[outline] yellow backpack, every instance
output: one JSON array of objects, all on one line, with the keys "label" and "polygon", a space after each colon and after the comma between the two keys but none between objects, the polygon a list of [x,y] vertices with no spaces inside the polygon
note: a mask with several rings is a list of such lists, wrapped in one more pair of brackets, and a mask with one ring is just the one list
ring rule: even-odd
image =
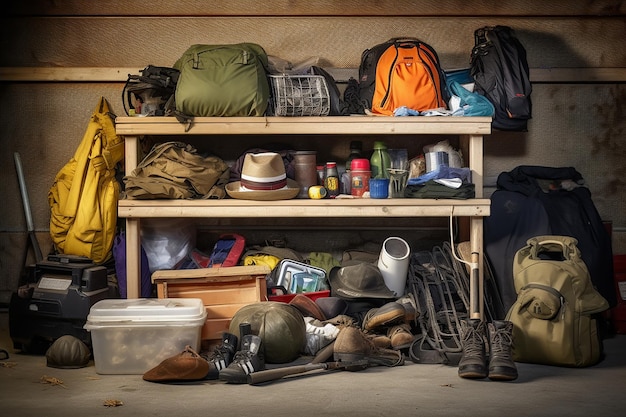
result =
[{"label": "yellow backpack", "polygon": [[101,97],[89,123],[81,143],[72,158],[58,173],[48,195],[48,201],[51,208],[50,231],[51,237],[56,249],[61,253],[87,257],[99,264],[111,259],[117,220],[117,204],[121,188],[115,177],[117,164],[124,159],[124,138],[115,134],[114,117],[110,112],[108,103],[105,98]]}]

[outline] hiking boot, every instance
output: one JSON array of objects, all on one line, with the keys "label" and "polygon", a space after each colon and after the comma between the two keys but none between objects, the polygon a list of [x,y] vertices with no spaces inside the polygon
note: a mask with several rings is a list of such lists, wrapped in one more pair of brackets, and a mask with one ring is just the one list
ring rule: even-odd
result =
[{"label": "hiking boot", "polygon": [[495,320],[488,325],[490,348],[489,368],[488,377],[492,380],[505,380],[503,381],[515,380],[518,376],[517,368],[512,357],[512,336],[513,324],[509,321],[500,320],[500,321]]},{"label": "hiking boot", "polygon": [[215,380],[219,378],[219,372],[229,366],[237,350],[238,337],[230,333],[224,332],[222,338],[222,343],[218,346],[208,355],[201,355],[209,364],[209,371],[205,379]]},{"label": "hiking boot", "polygon": [[334,361],[349,362],[367,361],[368,365],[372,365],[395,366],[404,364],[404,358],[401,352],[395,350],[380,348],[374,345],[371,339],[367,337],[361,329],[354,327],[346,327],[341,329],[334,343],[333,354]]},{"label": "hiking boot", "polygon": [[388,330],[387,335],[390,339],[391,347],[396,350],[401,349],[408,348],[416,337],[411,333],[411,329],[409,325],[405,323],[393,326]]},{"label": "hiking boot", "polygon": [[219,380],[229,383],[235,383],[240,384],[247,383],[247,376],[251,373],[265,369],[265,363],[263,355],[260,351],[261,343],[261,339],[258,335],[248,334],[243,337],[241,344],[241,350],[235,353],[233,360],[228,366],[219,373]]},{"label": "hiking boot", "polygon": [[382,348],[391,348],[391,341],[390,337],[385,334],[374,332],[370,332],[364,331],[365,336],[377,347]]},{"label": "hiking boot", "polygon": [[394,301],[385,304],[378,308],[373,308],[368,311],[363,319],[362,326],[364,330],[372,330],[379,327],[397,323],[404,320],[405,316],[405,308],[400,304]]},{"label": "hiking boot", "polygon": [[469,319],[461,322],[461,332],[462,354],[458,367],[458,375],[463,378],[479,379],[487,377],[487,367],[485,347],[485,325],[483,321],[479,319]]}]

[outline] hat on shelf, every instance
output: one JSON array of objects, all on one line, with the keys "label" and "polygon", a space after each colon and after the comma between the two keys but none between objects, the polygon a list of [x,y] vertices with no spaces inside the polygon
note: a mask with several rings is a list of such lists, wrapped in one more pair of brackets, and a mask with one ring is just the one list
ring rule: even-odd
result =
[{"label": "hat on shelf", "polygon": [[379,298],[388,299],[395,298],[395,293],[390,290],[386,285],[383,277],[378,267],[373,263],[363,262],[358,264],[332,268],[329,275],[329,281],[331,288],[331,295],[349,299],[362,298]]},{"label": "hat on shelf", "polygon": [[280,200],[291,199],[297,196],[300,190],[299,184],[294,180],[287,177],[284,164],[282,158],[278,153],[268,152],[261,153],[250,153],[246,154],[243,163],[240,181],[235,181],[226,185],[226,191],[230,197],[239,199],[268,201],[269,200]]}]

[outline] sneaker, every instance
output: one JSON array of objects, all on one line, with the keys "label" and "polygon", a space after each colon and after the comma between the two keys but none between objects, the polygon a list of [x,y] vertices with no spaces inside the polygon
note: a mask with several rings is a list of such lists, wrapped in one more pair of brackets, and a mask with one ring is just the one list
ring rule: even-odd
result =
[{"label": "sneaker", "polygon": [[248,334],[243,336],[241,343],[241,350],[235,353],[233,360],[228,366],[219,373],[219,380],[229,383],[236,383],[240,384],[247,383],[247,376],[251,373],[265,369],[265,363],[263,355],[260,350],[262,340],[258,335]]},{"label": "sneaker", "polygon": [[356,327],[346,327],[341,329],[334,343],[333,352],[333,357],[335,361],[348,362],[360,362],[365,360],[370,365],[396,366],[404,364],[404,358],[401,352],[395,350],[380,348],[374,345],[373,341],[360,329]]},{"label": "sneaker", "polygon": [[219,373],[221,371],[229,366],[237,350],[238,337],[233,334],[224,332],[222,338],[222,343],[218,346],[209,354],[200,354],[209,364],[209,371],[205,379],[214,380],[219,379]]},{"label": "sneaker", "polygon": [[364,330],[372,330],[376,328],[393,324],[403,321],[405,317],[405,308],[400,304],[394,301],[392,301],[378,308],[373,308],[368,311],[363,319],[362,326]]}]

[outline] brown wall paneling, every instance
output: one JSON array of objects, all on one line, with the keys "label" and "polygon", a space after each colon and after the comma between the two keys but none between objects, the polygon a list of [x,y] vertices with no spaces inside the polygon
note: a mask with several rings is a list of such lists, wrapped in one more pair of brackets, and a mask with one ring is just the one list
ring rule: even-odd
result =
[{"label": "brown wall paneling", "polygon": [[[496,132],[485,140],[485,185],[492,185],[498,173],[522,164],[574,166],[584,175],[601,215],[621,230],[613,235],[616,253],[626,253],[626,218],[624,184],[620,174],[625,171],[626,142],[624,136],[626,86],[622,76],[626,63],[622,40],[626,29],[623,2],[518,1],[505,3],[494,1],[481,3],[420,1],[402,2],[402,10],[393,11],[398,2],[321,1],[314,4],[301,1],[249,2],[238,0],[227,3],[192,1],[169,3],[104,1],[96,2],[66,1],[62,2],[34,1],[20,3],[9,10],[24,15],[3,17],[0,26],[0,67],[79,68],[66,82],[18,82],[0,78],[0,145],[4,150],[0,155],[0,192],[7,197],[0,208],[0,292],[16,288],[26,227],[12,153],[21,154],[36,228],[45,251],[49,217],[47,193],[57,172],[72,156],[85,131],[88,120],[100,96],[108,97],[115,112],[122,115],[121,97],[125,68],[142,69],[146,64],[171,65],[192,43],[227,43],[247,41],[260,43],[268,52],[295,63],[318,56],[322,65],[356,69],[363,49],[394,36],[418,36],[436,48],[446,69],[467,66],[475,28],[500,23],[514,27],[528,51],[530,67],[543,72],[542,84],[534,83],[534,116],[526,133]],[[594,80],[594,68],[609,72],[608,80],[591,84],[571,83],[578,76],[576,68],[583,68],[582,80]],[[114,82],[92,82],[86,67],[105,69]],[[564,75],[563,68],[570,68],[566,80],[550,79],[550,71]],[[341,155],[344,150],[332,147],[329,155]],[[150,17],[136,17],[149,11]],[[35,14],[59,17],[31,17]]]},{"label": "brown wall paneling", "polygon": [[25,15],[118,16],[122,15],[139,16],[149,15],[156,16],[272,16],[280,15],[287,16],[308,15],[321,16],[462,16],[467,15],[484,16],[553,16],[610,15],[626,13],[626,5],[620,0],[581,1],[561,0],[518,0],[503,2],[499,0],[484,0],[480,2],[469,2],[465,0],[343,0],[319,0],[315,2],[292,0],[274,0],[270,2],[261,2],[245,0],[232,0],[227,2],[199,0],[178,0],[174,2],[156,2],[148,0],[137,0],[130,2],[121,2],[117,0],[101,0],[97,2],[86,2],[82,0],[66,0],[52,3],[48,0],[27,0],[7,5],[8,13]]},{"label": "brown wall paneling", "polygon": [[485,25],[505,24],[513,27],[527,50],[529,65],[534,68],[585,67],[626,67],[626,58],[623,53],[616,53],[612,47],[623,44],[623,35],[626,31],[626,20],[618,17],[572,19],[471,17],[453,18],[358,17],[354,18],[328,17],[272,17],[246,18],[230,17],[208,18],[72,18],[71,17],[8,19],[0,28],[0,39],[9,39],[0,58],[0,67],[136,67],[140,69],[148,64],[172,66],[189,45],[199,43],[218,44],[222,43],[257,42],[271,54],[298,64],[313,57],[318,58],[323,66],[342,68],[357,68],[363,50],[395,36],[412,36],[420,38],[436,49],[445,68],[466,67],[469,63],[474,30]]}]

